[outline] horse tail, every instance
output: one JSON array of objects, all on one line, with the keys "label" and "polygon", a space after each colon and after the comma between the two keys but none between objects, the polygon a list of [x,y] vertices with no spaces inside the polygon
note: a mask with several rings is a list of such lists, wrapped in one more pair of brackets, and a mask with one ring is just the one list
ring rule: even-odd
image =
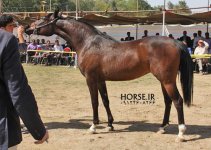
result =
[{"label": "horse tail", "polygon": [[180,54],[180,64],[179,68],[180,72],[180,79],[183,95],[184,100],[185,104],[189,107],[193,101],[193,63],[190,55],[188,51],[187,52],[187,47],[182,43],[177,41],[177,46],[178,44],[181,53]]}]

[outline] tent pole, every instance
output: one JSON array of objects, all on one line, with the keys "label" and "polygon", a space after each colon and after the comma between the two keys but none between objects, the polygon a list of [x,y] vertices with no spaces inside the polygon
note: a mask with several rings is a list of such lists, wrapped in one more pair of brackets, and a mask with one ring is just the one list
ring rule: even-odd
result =
[{"label": "tent pole", "polygon": [[0,15],[3,11],[3,2],[4,1],[0,0]]},{"label": "tent pole", "polygon": [[166,12],[165,7],[165,0],[164,0],[163,13],[163,21],[162,32],[162,36],[166,35],[165,34],[165,10]]},{"label": "tent pole", "polygon": [[[209,23],[207,21],[207,32],[209,32]],[[209,11],[209,4],[210,6],[209,2],[210,4],[209,0],[208,1],[208,13]]]},{"label": "tent pole", "polygon": [[76,0],[76,20],[78,20],[78,0]]},{"label": "tent pole", "polygon": [[138,24],[136,24],[136,41],[138,38]]}]

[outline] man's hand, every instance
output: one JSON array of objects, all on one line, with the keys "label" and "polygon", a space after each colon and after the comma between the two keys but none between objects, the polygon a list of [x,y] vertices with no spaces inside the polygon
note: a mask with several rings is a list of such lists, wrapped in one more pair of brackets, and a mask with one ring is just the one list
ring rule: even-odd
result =
[{"label": "man's hand", "polygon": [[35,144],[41,144],[46,141],[47,142],[48,142],[49,136],[47,129],[46,132],[44,136],[41,140],[35,141]]},{"label": "man's hand", "polygon": [[23,35],[24,31],[24,27],[23,26],[19,26],[17,31],[19,42],[20,43],[24,43],[24,39]]}]

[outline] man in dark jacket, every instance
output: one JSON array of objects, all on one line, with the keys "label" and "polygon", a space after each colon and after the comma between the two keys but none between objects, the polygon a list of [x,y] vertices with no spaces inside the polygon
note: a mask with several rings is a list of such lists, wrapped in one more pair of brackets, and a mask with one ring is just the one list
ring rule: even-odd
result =
[{"label": "man in dark jacket", "polygon": [[[25,125],[34,138],[39,141],[34,142],[37,144],[41,144],[49,138],[47,130],[46,130],[38,112],[37,102],[36,104],[35,98],[29,85],[27,79],[20,61],[20,57],[18,49],[18,44],[17,40],[15,36],[8,32],[12,31],[14,26],[13,21],[8,21],[8,16],[3,16],[3,14],[0,18],[0,150],[6,150],[10,147],[14,147],[22,141],[21,129],[19,117],[22,119]],[[9,22],[4,25],[4,19]]]},{"label": "man in dark jacket", "polygon": [[179,40],[186,43],[187,47],[192,48],[192,44],[191,39],[187,34],[187,31],[183,31],[183,36],[180,37]]}]

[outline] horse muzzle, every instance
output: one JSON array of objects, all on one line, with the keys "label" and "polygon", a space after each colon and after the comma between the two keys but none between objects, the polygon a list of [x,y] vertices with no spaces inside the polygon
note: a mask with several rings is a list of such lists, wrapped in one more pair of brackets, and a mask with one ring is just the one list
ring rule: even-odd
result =
[{"label": "horse muzzle", "polygon": [[34,34],[38,34],[38,30],[40,29],[29,27],[31,26],[27,26],[26,28],[25,26],[25,33],[29,35]]}]

